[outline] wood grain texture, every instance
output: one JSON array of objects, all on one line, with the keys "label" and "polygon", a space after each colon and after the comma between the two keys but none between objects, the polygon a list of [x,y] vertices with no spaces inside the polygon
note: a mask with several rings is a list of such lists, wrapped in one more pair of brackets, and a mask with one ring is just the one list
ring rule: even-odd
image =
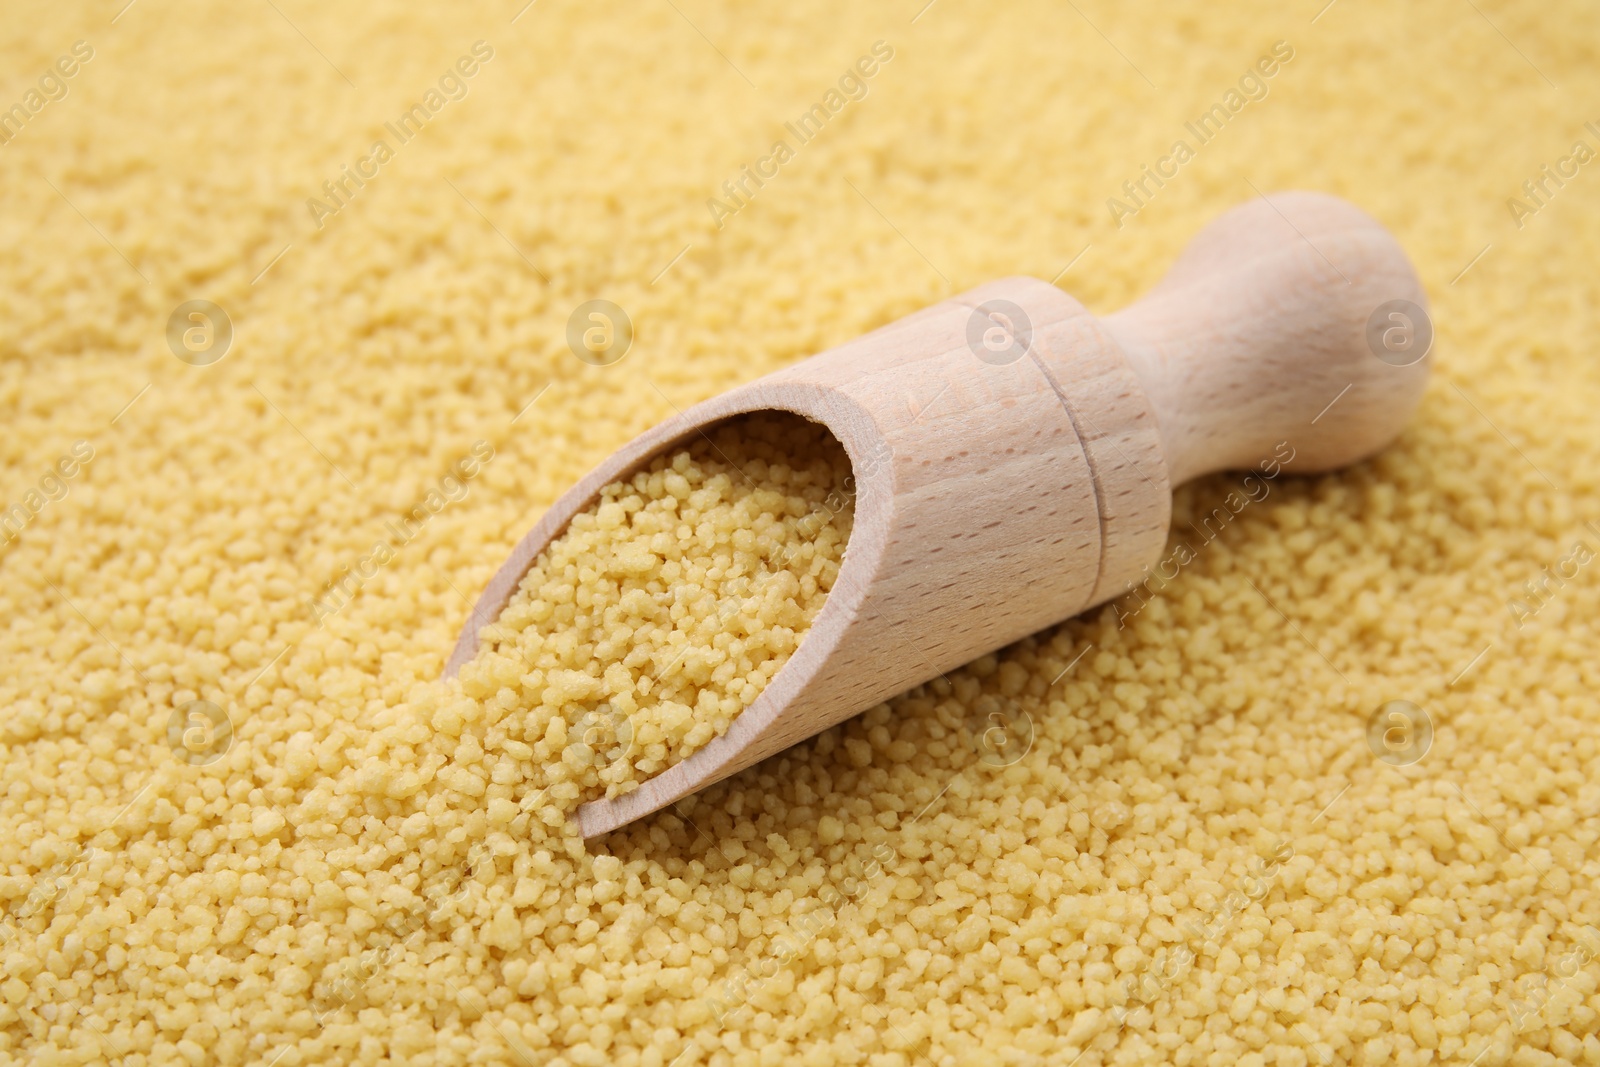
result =
[{"label": "wood grain texture", "polygon": [[1373,310],[1390,300],[1407,300],[1426,310],[1427,298],[1402,248],[1380,224],[1348,203],[1322,194],[1295,192],[1254,200],[1227,212],[1194,239],[1158,286],[1136,303],[1106,318],[1105,325],[1127,356],[1158,413],[1165,455],[1175,485],[1214,471],[1250,467],[1270,451],[1273,441],[1290,440],[1296,448],[1295,473],[1330,470],[1369,456],[1394,439],[1420,400],[1430,364],[1428,358],[1402,368],[1376,358],[1364,335]]},{"label": "wood grain texture", "polygon": [[[1166,541],[1171,486],[1206,472],[1254,464],[1285,439],[1297,448],[1296,471],[1325,469],[1369,455],[1398,433],[1424,388],[1428,360],[1397,368],[1374,357],[1365,338],[1367,321],[1378,304],[1397,298],[1427,305],[1404,251],[1382,227],[1351,205],[1319,194],[1289,193],[1250,202],[1223,215],[1192,243],[1158,287],[1130,308],[1101,320],[1052,285],[1030,278],[1003,279],[935,305],[836,348],[693,407],[638,437],[598,466],[550,509],[487,585],[447,666],[450,675],[476,654],[478,629],[498,616],[533,559],[604,486],[719,420],[754,410],[787,410],[825,425],[843,444],[854,470],[857,515],[838,580],[799,649],[726,733],[626,796],[582,805],[576,815],[585,838],[614,829],[967,661],[1121,594],[1159,557]],[[997,353],[971,341],[998,324],[1027,345]]]}]

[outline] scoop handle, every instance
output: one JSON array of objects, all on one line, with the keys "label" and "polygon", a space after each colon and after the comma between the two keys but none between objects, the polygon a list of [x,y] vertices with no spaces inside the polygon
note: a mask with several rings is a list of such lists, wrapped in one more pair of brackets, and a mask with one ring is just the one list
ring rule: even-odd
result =
[{"label": "scoop handle", "polygon": [[1297,474],[1331,469],[1374,454],[1398,435],[1425,389],[1433,337],[1424,290],[1402,248],[1383,226],[1356,207],[1329,195],[1289,191],[1256,199],[1226,212],[1194,238],[1159,285],[1137,302],[1102,320],[1131,363],[1155,411],[1172,485],[1212,472],[1254,466],[1286,440],[1294,450]]}]

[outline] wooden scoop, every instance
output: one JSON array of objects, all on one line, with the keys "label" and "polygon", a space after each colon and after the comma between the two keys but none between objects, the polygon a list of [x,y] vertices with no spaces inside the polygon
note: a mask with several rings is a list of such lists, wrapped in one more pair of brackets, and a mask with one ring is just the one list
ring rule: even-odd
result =
[{"label": "wooden scoop", "polygon": [[487,585],[446,668],[450,676],[476,654],[479,628],[497,618],[532,561],[605,486],[721,419],[759,410],[791,411],[828,427],[850,457],[856,488],[855,523],[837,581],[798,650],[724,735],[624,796],[582,804],[576,816],[586,839],[624,825],[933,677],[1127,591],[1161,557],[1167,539],[1171,487],[1209,472],[1253,467],[1293,449],[1292,473],[1322,472],[1372,455],[1397,435],[1424,392],[1432,336],[1424,292],[1403,250],[1385,229],[1359,209],[1330,196],[1292,191],[1237,206],[1201,232],[1150,295],[1103,320],[1048,283],[1023,276],[990,283],[688,409],[636,438],[598,466],[552,506]]}]

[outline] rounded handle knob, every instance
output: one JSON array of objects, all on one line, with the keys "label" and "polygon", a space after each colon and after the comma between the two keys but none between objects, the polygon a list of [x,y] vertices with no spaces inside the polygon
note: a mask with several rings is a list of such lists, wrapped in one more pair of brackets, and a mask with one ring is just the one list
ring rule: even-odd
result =
[{"label": "rounded handle knob", "polygon": [[1224,213],[1193,240],[1158,286],[1138,302],[1103,320],[1134,368],[1156,414],[1172,485],[1215,471],[1254,466],[1286,440],[1295,450],[1294,471],[1302,473],[1331,469],[1371,455],[1398,435],[1425,389],[1433,337],[1425,293],[1403,249],[1382,225],[1352,205],[1328,195],[1290,191],[1257,199]]}]

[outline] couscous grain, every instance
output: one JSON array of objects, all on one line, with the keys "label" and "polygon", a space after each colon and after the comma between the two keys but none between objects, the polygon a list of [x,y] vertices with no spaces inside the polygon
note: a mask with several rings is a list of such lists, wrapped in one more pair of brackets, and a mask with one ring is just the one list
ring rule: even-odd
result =
[{"label": "couscous grain", "polygon": [[[0,507],[26,510],[0,538],[0,1064],[741,1067],[1179,1064],[1258,1067],[1600,1064],[1600,571],[1600,409],[1597,173],[1545,180],[1600,117],[1600,52],[1590,16],[1535,2],[1050,4],[594,4],[51,3],[11,0],[0,36],[7,107],[82,39],[95,53],[0,151]],[[630,438],[695,402],[1006,273],[1055,278],[1096,312],[1127,306],[1216,213],[1255,194],[1251,187],[1337,192],[1385,222],[1411,254],[1433,300],[1435,379],[1408,432],[1375,460],[1315,479],[1288,472],[1203,549],[1189,533],[1238,484],[1216,476],[1175,495],[1174,533],[1197,552],[1156,595],[1098,610],[994,653],[585,847],[540,788],[549,766],[522,730],[532,693],[472,697],[436,683],[475,593],[558,494]],[[305,205],[482,39],[495,57],[319,229]],[[573,310],[601,296],[626,309],[637,329],[622,361],[595,367],[565,343]],[[175,309],[203,298],[232,315],[233,348],[208,366],[177,359],[166,334]],[[1203,146],[1185,130],[1282,39],[1295,54]],[[707,211],[779,138],[795,153],[736,215]],[[1125,193],[1180,137],[1197,153],[1152,196]],[[388,532],[470,457],[481,461],[406,538]],[[1409,754],[1404,724],[1373,718],[1399,701],[1429,716],[1431,747]],[[852,88],[858,96],[802,145],[783,126]],[[908,381],[908,421],[944,402],[962,382]],[[359,569],[346,603],[323,599],[330,582]]]},{"label": "couscous grain", "polygon": [[728,420],[603,491],[535,561],[497,621],[481,633],[481,651],[459,674],[466,697],[507,708],[536,762],[549,764],[551,790],[567,801],[603,786],[606,797],[626,792],[718,737],[757,696],[797,648],[837,577],[853,516],[853,481],[845,452],[826,430],[797,416],[761,413]]}]

